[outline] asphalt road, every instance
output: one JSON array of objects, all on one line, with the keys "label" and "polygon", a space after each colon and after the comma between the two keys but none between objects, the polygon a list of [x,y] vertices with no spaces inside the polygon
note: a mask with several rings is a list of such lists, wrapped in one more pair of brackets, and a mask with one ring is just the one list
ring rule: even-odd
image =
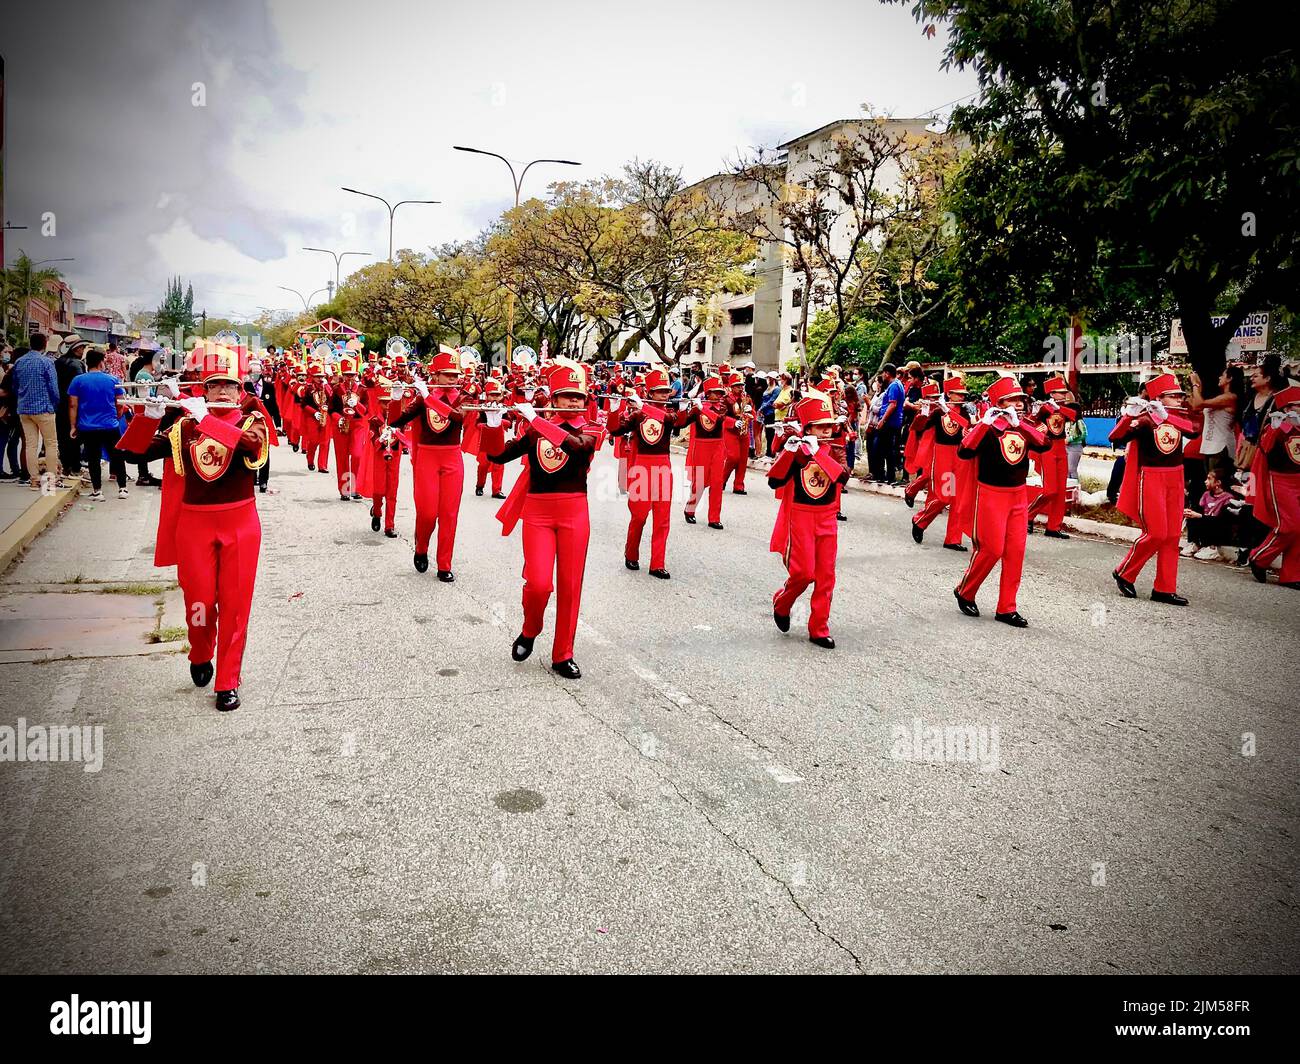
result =
[{"label": "asphalt road", "polygon": [[[1019,606],[1033,626],[1020,632],[992,621],[992,584],[981,595],[986,618],[961,617],[950,594],[967,557],[911,541],[901,502],[855,491],[846,498],[832,626],[840,647],[829,653],[772,626],[769,597],[784,573],[766,545],[776,507],[763,479],[753,475],[747,497],[726,496],[723,532],[674,521],[667,583],[623,569],[624,502],[612,496],[612,459],[603,454],[593,477],[593,528],[577,653],[584,677],[567,683],[548,672],[550,622],[531,661],[516,666],[508,655],[520,618],[520,537],[501,538],[493,501],[465,492],[453,586],[412,569],[409,476],[403,485],[398,541],[370,532],[364,504],[339,502],[333,483],[281,448],[262,510],[265,535],[240,711],[218,715],[177,654],[0,666],[0,719],[103,725],[106,755],[99,774],[65,764],[0,764],[0,969],[9,972],[1280,972],[1298,968],[1296,645],[1300,597],[1225,566],[1184,561],[1181,586],[1193,609],[1163,606],[1119,597],[1109,576],[1124,547],[1108,542],[1031,538]],[[5,579],[3,594],[59,580],[167,578],[149,565],[157,494],[137,490],[128,501],[72,510]],[[925,728],[968,726],[981,743],[926,759]]]}]

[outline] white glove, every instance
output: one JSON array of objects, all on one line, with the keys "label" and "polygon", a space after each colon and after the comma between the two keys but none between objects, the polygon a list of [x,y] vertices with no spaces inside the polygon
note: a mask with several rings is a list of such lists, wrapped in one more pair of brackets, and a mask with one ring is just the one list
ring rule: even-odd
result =
[{"label": "white glove", "polygon": [[1125,403],[1122,412],[1127,417],[1131,419],[1135,419],[1148,409],[1148,402],[1140,398],[1132,398]]},{"label": "white glove", "polygon": [[1294,424],[1300,425],[1300,411],[1290,411],[1286,416],[1289,421]]},{"label": "white glove", "polygon": [[643,407],[644,403],[640,396],[635,394],[627,396],[627,402],[633,411],[640,411]]},{"label": "white glove", "polygon": [[146,399],[143,410],[143,416],[151,419],[160,420],[165,416],[167,407],[164,402],[158,399]]},{"label": "white glove", "polygon": [[405,385],[401,383],[392,384],[390,395],[392,400],[400,400],[404,397],[405,391]]},{"label": "white glove", "polygon": [[609,403],[609,412],[617,412],[621,407],[623,401],[621,397],[615,396],[610,396],[608,401]]},{"label": "white glove", "polygon": [[1010,426],[1015,427],[1019,425],[1020,419],[1018,411],[1013,407],[1008,407],[1002,411],[1008,419]]},{"label": "white glove", "polygon": [[992,425],[995,420],[1002,414],[1002,410],[997,407],[990,407],[983,416],[980,423],[986,425]]},{"label": "white glove", "polygon": [[703,405],[702,399],[697,396],[690,400],[692,406],[697,410],[701,410]]},{"label": "white glove", "polygon": [[790,452],[798,451],[801,447],[803,442],[802,438],[798,436],[791,436],[785,441],[784,450]]},{"label": "white glove", "polygon": [[1168,417],[1168,413],[1162,402],[1157,400],[1149,404],[1148,410],[1154,423],[1158,425],[1166,421]]},{"label": "white glove", "polygon": [[932,402],[929,400],[923,400],[920,404],[920,414],[928,417],[932,412]]},{"label": "white glove", "polygon": [[429,388],[426,382],[418,376],[414,378],[412,386],[415,392],[422,398],[427,398],[429,392]]},{"label": "white glove", "polygon": [[1296,416],[1282,411],[1274,411],[1269,416],[1269,426],[1275,429],[1280,427],[1285,421]]},{"label": "white glove", "polygon": [[192,417],[197,421],[200,421],[209,414],[206,398],[200,397],[186,397],[178,400],[181,407]]},{"label": "white glove", "polygon": [[539,416],[531,403],[525,402],[516,404],[514,409],[530,423],[535,420]]},{"label": "white glove", "polygon": [[522,390],[526,402],[531,402],[535,393],[536,389],[531,387],[526,387]]},{"label": "white glove", "polygon": [[941,397],[934,401],[935,405],[943,414],[947,415],[950,409],[945,397]]},{"label": "white glove", "polygon": [[488,427],[497,428],[501,426],[503,418],[503,411],[499,408],[485,411],[485,421]]},{"label": "white glove", "polygon": [[817,454],[820,448],[820,440],[815,436],[809,435],[802,438],[802,441],[808,448],[810,456]]},{"label": "white glove", "polygon": [[1059,412],[1060,408],[1056,402],[1052,400],[1047,400],[1040,404],[1040,410],[1045,410],[1054,413]]},{"label": "white glove", "polygon": [[350,408],[354,408],[357,404],[357,396],[354,394],[349,394],[347,397],[347,406]]},{"label": "white glove", "polygon": [[168,377],[158,382],[159,394],[163,395],[168,398],[177,399],[180,397],[180,391],[178,379],[173,377]]}]

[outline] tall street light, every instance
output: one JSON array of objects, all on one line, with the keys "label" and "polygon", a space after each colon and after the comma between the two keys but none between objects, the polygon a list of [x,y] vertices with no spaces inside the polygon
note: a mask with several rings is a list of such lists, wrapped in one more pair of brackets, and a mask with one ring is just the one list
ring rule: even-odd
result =
[{"label": "tall street light", "polygon": [[305,247],[301,250],[324,253],[331,255],[334,259],[336,265],[335,288],[339,288],[340,276],[340,264],[342,258],[351,255],[366,257],[370,256],[370,253],[363,252],[349,251],[338,253],[328,249],[314,248],[309,248]]},{"label": "tall street light", "polygon": [[[497,153],[465,146],[453,146],[454,150],[491,156],[505,162],[511,174],[515,195],[514,205],[518,209],[523,180],[531,166],[541,163],[551,163],[563,165],[579,166],[583,164],[575,161],[559,159],[536,159],[527,163],[517,175],[513,165],[509,159]],[[507,367],[511,364],[513,344],[513,329],[515,298],[512,289],[508,295]]]},{"label": "tall street light", "polygon": [[393,254],[393,217],[397,208],[405,204],[438,204],[442,201],[424,200],[406,200],[391,204],[385,199],[377,195],[342,186],[343,191],[364,196],[375,199],[383,203],[388,208],[390,221],[389,228],[389,251],[388,260],[391,265]]},{"label": "tall street light", "polygon": [[304,296],[297,290],[283,286],[277,286],[278,288],[292,293],[298,296],[302,300],[305,312],[310,310],[309,300],[321,292],[327,291],[326,287],[313,292],[308,296]]}]

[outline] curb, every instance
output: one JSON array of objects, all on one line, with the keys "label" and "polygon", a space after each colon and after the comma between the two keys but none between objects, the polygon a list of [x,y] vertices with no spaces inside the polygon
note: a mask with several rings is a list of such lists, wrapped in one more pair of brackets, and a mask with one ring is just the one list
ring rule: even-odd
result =
[{"label": "curb", "polygon": [[0,533],[0,573],[4,573],[32,542],[61,515],[64,509],[79,496],[78,488],[62,488],[48,495],[43,495]]}]

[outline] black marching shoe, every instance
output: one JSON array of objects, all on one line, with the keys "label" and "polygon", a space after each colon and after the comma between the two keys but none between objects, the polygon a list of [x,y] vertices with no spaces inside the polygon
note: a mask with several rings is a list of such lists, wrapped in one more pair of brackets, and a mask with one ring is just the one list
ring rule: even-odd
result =
[{"label": "black marching shoe", "polygon": [[214,667],[212,662],[207,662],[198,664],[190,663],[190,673],[195,686],[201,688],[205,687],[211,682],[214,672]]},{"label": "black marching shoe", "polygon": [[423,573],[427,572],[429,565],[428,555],[417,553],[413,559],[414,566],[417,572]]},{"label": "black marching shoe", "polygon": [[1255,580],[1260,583],[1266,583],[1268,570],[1264,567],[1255,562],[1253,558],[1248,558],[1248,562],[1250,570]]},{"label": "black marching shoe", "polygon": [[625,568],[632,571],[639,571],[639,560],[625,559]]},{"label": "black marching shoe", "polygon": [[1044,536],[1048,538],[1061,539],[1071,539],[1070,535],[1064,531],[1047,529],[1044,533]]},{"label": "black marching shoe", "polygon": [[968,548],[962,543],[944,543],[942,548],[960,552],[967,552]]},{"label": "black marching shoe", "polygon": [[581,678],[581,672],[576,662],[572,659],[565,659],[567,660],[552,663],[551,670],[565,679],[576,680]]},{"label": "black marching shoe", "polygon": [[1300,581],[1287,581],[1278,583],[1280,587],[1291,589],[1300,589]]},{"label": "black marching shoe", "polygon": [[381,525],[381,517],[372,514],[371,521],[371,529],[376,532],[380,531]]},{"label": "black marching shoe", "polygon": [[995,620],[1017,628],[1023,628],[1028,626],[1028,621],[1016,611],[1006,613],[995,613]]},{"label": "black marching shoe", "polygon": [[308,463],[307,469],[310,471],[315,471],[316,466],[312,465],[314,464]]},{"label": "black marching shoe", "polygon": [[773,612],[773,619],[778,629],[782,632],[788,632],[790,628],[791,620],[790,615],[781,615],[774,607]]},{"label": "black marching shoe", "polygon": [[718,522],[709,522],[708,525],[709,528],[719,530],[723,530],[724,527],[722,523]]},{"label": "black marching shoe", "polygon": [[505,494],[501,492],[492,492],[491,498],[499,500],[503,500],[507,498]]},{"label": "black marching shoe", "polygon": [[919,526],[915,521],[911,521],[911,535],[915,543],[920,544],[923,542],[924,533],[924,529]]},{"label": "black marching shoe", "polygon": [[652,569],[648,571],[651,576],[663,580],[667,580],[671,578],[671,575],[669,571],[665,569]]},{"label": "black marching shoe", "polygon": [[260,493],[267,493],[268,489],[268,484],[260,484],[258,489]]},{"label": "black marching shoe", "polygon": [[1027,535],[1033,535],[1035,531],[1034,525],[1034,521],[1032,519],[1027,522]]},{"label": "black marching shoe", "polygon": [[291,445],[293,453],[299,453],[299,447],[296,443]]},{"label": "black marching shoe", "polygon": [[437,570],[437,579],[442,582],[447,583],[455,582],[455,577],[453,572],[449,570]]},{"label": "black marching shoe", "polygon": [[340,501],[351,501],[351,496],[347,493],[340,493]]},{"label": "black marching shoe", "polygon": [[232,690],[222,691],[216,691],[216,707],[219,711],[226,712],[235,710],[241,705],[237,689]]},{"label": "black marching shoe", "polygon": [[697,523],[695,515],[689,512],[684,512],[684,518],[687,523],[692,524]]},{"label": "black marching shoe", "polygon": [[915,495],[909,495],[905,493],[904,498],[905,505],[910,509],[914,508],[915,504]]},{"label": "black marching shoe", "polygon": [[398,538],[398,533],[393,529],[392,528],[384,530],[384,535],[388,538]]},{"label": "black marching shoe", "polygon": [[475,495],[478,497],[482,497],[484,494],[484,486],[477,486],[475,490]]},{"label": "black marching shoe", "polygon": [[964,614],[971,617],[979,617],[980,613],[976,601],[963,598],[957,590],[953,590],[960,610]]},{"label": "black marching shoe", "polygon": [[847,522],[848,519],[846,515],[841,512],[837,512],[837,520],[843,522]]},{"label": "black marching shoe", "polygon": [[1136,598],[1137,594],[1135,586],[1129,581],[1123,578],[1116,569],[1112,574],[1121,593],[1127,598]]},{"label": "black marching shoe", "polygon": [[828,635],[826,636],[809,636],[809,642],[826,649],[834,649],[836,644],[833,638]]},{"label": "black marching shoe", "polygon": [[1186,597],[1173,593],[1163,592],[1152,590],[1151,597],[1152,601],[1181,607],[1189,605],[1189,601]]},{"label": "black marching shoe", "polygon": [[733,494],[743,496],[747,495],[747,491],[740,489],[733,490]]},{"label": "black marching shoe", "polygon": [[513,644],[511,650],[512,659],[517,662],[521,662],[527,659],[533,651],[534,637],[527,637],[522,634],[519,634]]},{"label": "black marching shoe", "polygon": [[354,501],[359,501],[363,499],[363,495],[361,493],[353,492],[351,495],[351,499]]}]

